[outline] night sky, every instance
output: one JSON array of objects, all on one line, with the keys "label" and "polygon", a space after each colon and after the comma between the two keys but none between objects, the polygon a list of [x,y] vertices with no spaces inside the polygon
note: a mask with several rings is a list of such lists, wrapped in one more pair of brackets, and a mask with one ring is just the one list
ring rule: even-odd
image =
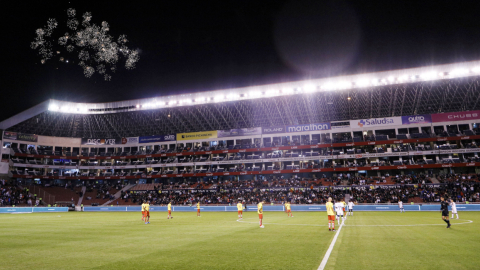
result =
[{"label": "night sky", "polygon": [[[85,1],[63,1],[58,3],[11,1],[7,4],[2,3],[2,64],[0,121],[50,98],[81,102],[106,102],[280,82],[447,63],[480,59],[480,1],[299,1],[225,1],[149,1],[144,3],[136,1],[100,1],[92,3]],[[126,34],[129,40],[128,47],[140,50],[140,59],[135,70],[126,70],[119,65],[110,82],[104,81],[102,75],[96,74],[86,79],[77,60],[78,53],[62,54],[70,63],[59,62],[55,57],[44,65],[40,64],[41,57],[29,47],[35,36],[35,30],[45,25],[48,18],[56,18],[61,26],[67,21],[66,10],[71,7],[76,9],[78,18],[86,11],[93,13],[92,22],[98,24],[106,20],[110,25],[110,35]],[[53,37],[64,33],[58,32]]]}]

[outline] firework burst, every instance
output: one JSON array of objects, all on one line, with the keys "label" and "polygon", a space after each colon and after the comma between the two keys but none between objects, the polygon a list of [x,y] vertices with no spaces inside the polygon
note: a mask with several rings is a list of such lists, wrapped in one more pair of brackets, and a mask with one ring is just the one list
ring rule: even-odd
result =
[{"label": "firework burst", "polygon": [[67,11],[68,18],[65,27],[75,33],[69,34],[68,32],[60,36],[54,36],[54,31],[58,26],[57,20],[53,18],[48,19],[46,26],[39,28],[35,31],[36,36],[30,47],[38,52],[41,59],[41,64],[44,64],[53,57],[55,50],[59,61],[68,63],[66,56],[61,54],[76,53],[79,61],[79,65],[83,70],[83,74],[88,78],[92,77],[95,73],[101,74],[106,81],[110,81],[112,76],[107,73],[109,72],[113,73],[117,70],[116,65],[123,57],[125,60],[125,68],[129,70],[134,69],[140,58],[139,51],[130,49],[127,46],[128,40],[126,35],[121,35],[116,39],[108,33],[110,29],[109,23],[103,20],[99,26],[92,22],[92,13],[86,12],[82,15],[81,22],[76,18],[76,9],[70,8]]}]

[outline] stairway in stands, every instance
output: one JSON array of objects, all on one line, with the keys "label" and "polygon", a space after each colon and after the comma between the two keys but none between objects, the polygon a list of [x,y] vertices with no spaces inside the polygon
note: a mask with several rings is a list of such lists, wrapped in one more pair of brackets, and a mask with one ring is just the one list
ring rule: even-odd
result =
[{"label": "stairway in stands", "polygon": [[349,194],[345,194],[344,202],[345,201],[347,204],[350,200],[351,195]]},{"label": "stairway in stands", "polygon": [[86,190],[86,186],[83,186],[81,190],[82,194],[82,197],[79,198],[77,205],[81,205],[83,201],[83,199],[85,195]]},{"label": "stairway in stands", "polygon": [[106,206],[108,205],[117,199],[120,198],[122,190],[123,191],[125,192],[135,186],[137,184],[130,184],[126,186],[119,191],[113,196],[116,197],[112,200],[107,201],[106,203],[102,204],[102,206]]}]

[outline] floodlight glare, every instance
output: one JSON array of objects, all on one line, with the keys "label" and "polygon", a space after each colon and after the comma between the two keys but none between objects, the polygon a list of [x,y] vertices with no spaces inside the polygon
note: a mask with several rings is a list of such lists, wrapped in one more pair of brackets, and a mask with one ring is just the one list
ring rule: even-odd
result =
[{"label": "floodlight glare", "polygon": [[303,88],[305,92],[310,93],[315,91],[315,86],[311,84],[307,84],[309,85],[304,86],[304,88]]}]

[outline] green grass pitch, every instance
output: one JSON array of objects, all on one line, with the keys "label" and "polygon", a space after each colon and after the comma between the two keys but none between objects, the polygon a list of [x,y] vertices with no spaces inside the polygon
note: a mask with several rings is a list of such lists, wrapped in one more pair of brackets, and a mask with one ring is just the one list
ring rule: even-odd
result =
[{"label": "green grass pitch", "polygon": [[[245,212],[243,222],[237,222],[237,212],[204,212],[201,217],[196,217],[196,212],[173,212],[174,219],[167,221],[165,212],[151,212],[151,224],[146,225],[141,220],[141,214],[132,212],[102,213],[72,212],[68,213],[22,214],[0,214],[0,269],[317,269],[336,233],[328,231],[326,212],[295,212],[293,218],[288,218],[284,212],[264,212],[265,229],[259,229],[257,213]],[[325,269],[480,269],[480,212],[459,212],[461,220],[452,220],[452,228],[447,230],[439,212],[356,212],[348,218],[338,237]]]}]

